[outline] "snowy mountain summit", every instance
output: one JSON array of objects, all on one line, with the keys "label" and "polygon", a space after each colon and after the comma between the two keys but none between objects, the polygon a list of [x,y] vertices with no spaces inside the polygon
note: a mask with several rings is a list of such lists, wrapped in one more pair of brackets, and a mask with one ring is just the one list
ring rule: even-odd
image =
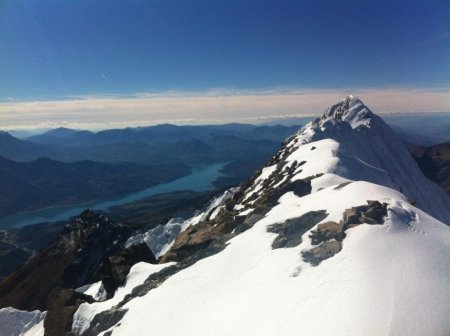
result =
[{"label": "snowy mountain summit", "polygon": [[158,258],[158,264],[138,263],[131,268],[124,286],[117,289],[113,297],[103,301],[81,303],[73,317],[72,330],[76,335],[259,335],[450,335],[450,212],[448,195],[424,177],[407,151],[388,126],[356,97],[350,96],[326,110],[323,116],[306,125],[283,143],[282,147],[263,168],[244,184],[211,201],[204,211],[187,220],[173,220],[157,229],[131,236],[126,246],[145,243]]},{"label": "snowy mountain summit", "polygon": [[375,115],[356,97],[354,95],[350,95],[341,102],[330,107],[325,111],[321,119],[322,124],[327,121],[336,122],[344,121],[350,124],[354,128],[360,125],[368,126],[370,122]]},{"label": "snowy mountain summit", "polygon": [[443,191],[424,177],[411,156],[389,126],[385,122],[366,107],[359,98],[351,95],[326,110],[322,117],[307,125],[300,132],[301,142],[311,142],[326,139],[332,139],[339,143],[336,148],[339,161],[336,165],[332,165],[327,168],[332,169],[340,176],[354,180],[362,180],[385,186],[399,191],[418,207],[445,223],[450,223],[450,209],[448,197]]}]

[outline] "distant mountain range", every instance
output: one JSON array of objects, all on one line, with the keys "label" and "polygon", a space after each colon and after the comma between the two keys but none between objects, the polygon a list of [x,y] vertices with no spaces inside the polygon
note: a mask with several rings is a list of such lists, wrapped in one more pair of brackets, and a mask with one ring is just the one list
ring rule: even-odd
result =
[{"label": "distant mountain range", "polygon": [[[154,184],[166,181],[170,177],[177,177],[187,172],[186,165],[229,161],[224,171],[227,175],[220,178],[214,183],[218,187],[234,185],[251,175],[278,148],[280,141],[297,130],[299,126],[260,126],[241,124],[235,124],[200,126],[178,126],[165,124],[155,126],[108,130],[98,132],[82,131],[64,128],[53,129],[41,134],[24,139],[19,139],[6,132],[0,132],[0,153],[2,165],[0,169],[0,180],[4,181],[0,199],[0,216],[26,210],[115,196]],[[431,144],[449,135],[446,131],[450,124],[446,124],[446,115],[442,114],[422,122],[423,127],[412,117],[387,116],[398,134],[411,149],[418,144]],[[429,178],[447,188],[446,170],[439,172],[429,164],[430,154],[422,154],[419,164]],[[158,174],[153,168],[159,165],[166,165]],[[17,164],[11,161],[28,162],[30,164]],[[59,164],[63,162],[72,163],[74,166]],[[87,161],[103,162],[102,165]],[[432,163],[438,166],[442,160]],[[107,166],[112,163],[122,165]],[[50,160],[42,160],[43,156]],[[149,173],[145,169],[154,171]]]},{"label": "distant mountain range", "polygon": [[214,126],[185,126],[163,125],[102,131],[97,133],[62,128],[54,129],[27,139],[18,139],[6,132],[0,132],[0,180],[2,187],[0,194],[0,216],[52,206],[79,203],[84,201],[108,198],[121,195],[188,174],[190,165],[219,162],[230,162],[225,168],[226,175],[213,184],[219,187],[236,184],[249,176],[278,148],[281,141],[299,127],[273,126],[256,126],[240,124],[229,124]]},{"label": "distant mountain range", "polygon": [[119,129],[104,130],[98,132],[80,131],[64,128],[59,128],[51,130],[39,135],[28,137],[27,140],[38,143],[76,145],[103,145],[117,143],[134,143],[138,142],[153,143],[176,142],[195,139],[205,141],[212,138],[220,136],[236,136],[244,139],[261,140],[267,140],[280,141],[279,134],[288,134],[300,126],[258,126],[247,124],[201,125],[203,126],[178,126],[170,124],[162,124],[154,126]]},{"label": "distant mountain range", "polygon": [[450,141],[450,113],[424,113],[420,114],[411,114],[387,115],[383,117],[384,120],[409,147],[420,146],[429,146]]},{"label": "distant mountain range", "polygon": [[41,158],[31,162],[15,162],[0,156],[0,217],[18,212],[29,211],[51,206],[74,204],[80,203],[85,201],[110,198],[136,191],[160,183],[166,182],[188,174],[191,169],[185,165],[170,165],[164,164],[148,166],[132,163],[118,163],[114,164],[89,161],[81,161],[73,163],[64,163],[45,158]]},{"label": "distant mountain range", "polygon": [[51,130],[42,134],[30,137],[25,140],[18,139],[5,132],[0,132],[0,155],[15,161],[30,161],[42,157],[47,157],[58,161],[69,162],[84,160],[90,160],[104,162],[134,162],[143,164],[168,163],[178,163],[193,164],[232,160],[243,158],[266,156],[277,148],[281,140],[300,126],[258,126],[238,124],[229,124],[214,126],[185,126],[161,125],[148,127],[111,130],[94,133],[87,131],[79,131],[62,128]]}]

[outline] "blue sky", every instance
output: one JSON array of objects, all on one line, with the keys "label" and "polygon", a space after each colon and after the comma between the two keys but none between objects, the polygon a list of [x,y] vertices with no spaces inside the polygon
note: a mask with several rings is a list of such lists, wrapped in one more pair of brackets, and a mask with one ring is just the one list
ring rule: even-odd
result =
[{"label": "blue sky", "polygon": [[407,88],[447,91],[450,81],[450,0],[361,1],[331,0],[278,1],[224,0],[121,0],[0,0],[0,101],[6,103],[40,100],[59,100],[77,97],[116,95],[125,96],[141,93],[170,92],[202,92],[216,89],[233,91],[290,88],[309,90],[337,90]]}]

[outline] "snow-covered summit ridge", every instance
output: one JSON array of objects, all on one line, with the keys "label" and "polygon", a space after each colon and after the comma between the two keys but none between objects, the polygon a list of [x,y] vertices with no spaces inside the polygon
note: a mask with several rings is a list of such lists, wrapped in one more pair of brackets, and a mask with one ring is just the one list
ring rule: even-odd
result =
[{"label": "snow-covered summit ridge", "polygon": [[[287,140],[286,147],[292,147],[291,151],[295,152],[305,144],[312,143],[319,140],[332,139],[338,143],[333,155],[335,158],[334,163],[323,168],[328,171],[316,171],[316,173],[332,172],[342,177],[353,180],[361,180],[385,186],[399,191],[420,208],[446,224],[450,225],[450,202],[447,194],[423,175],[416,163],[404,145],[385,122],[373,112],[356,96],[348,96],[343,100],[327,109],[321,118],[309,123],[302,128],[294,136]],[[317,156],[316,161],[322,159]]]},{"label": "snow-covered summit ridge", "polygon": [[340,102],[331,106],[326,110],[321,118],[316,122],[322,125],[327,122],[335,123],[341,121],[348,122],[353,129],[361,125],[368,126],[373,119],[375,115],[370,110],[359,98],[353,95],[349,95],[344,99]]},{"label": "snow-covered summit ridge", "polygon": [[[123,336],[146,334],[148,330],[161,335],[240,335],[244,334],[271,335],[410,335],[449,335],[450,291],[450,228],[427,214],[442,218],[449,216],[436,186],[424,178],[406,150],[380,118],[371,112],[356,112],[361,102],[350,103],[340,110],[338,120],[332,112],[321,122],[311,123],[285,141],[279,152],[258,172],[225,202],[212,202],[207,214],[199,221],[189,220],[189,227],[179,232],[168,252],[161,257],[178,263],[153,275],[136,291],[127,283],[132,296],[107,311],[102,310],[111,303],[82,304],[74,319],[73,330],[79,335],[96,335],[100,333],[81,333],[98,327],[96,322],[121,310],[127,312],[114,325],[103,323],[101,335]],[[175,318],[177,323],[169,323]]]}]

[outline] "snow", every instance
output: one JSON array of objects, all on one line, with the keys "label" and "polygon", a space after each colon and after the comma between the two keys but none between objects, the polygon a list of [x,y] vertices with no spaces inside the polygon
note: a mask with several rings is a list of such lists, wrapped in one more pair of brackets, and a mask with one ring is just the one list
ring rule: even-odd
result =
[{"label": "snow", "polygon": [[351,180],[342,177],[338,175],[325,173],[325,174],[319,177],[314,179],[311,181],[312,191],[313,192],[319,191],[321,189],[332,186],[337,187],[342,184],[351,182]]},{"label": "snow", "polygon": [[241,211],[242,212],[239,212],[238,216],[243,216],[247,215],[253,211],[254,209],[249,208],[249,209]]},{"label": "snow", "polygon": [[[234,238],[223,252],[202,260],[171,277],[159,287],[125,305],[129,310],[118,326],[112,329],[112,335],[144,334],[149,330],[158,335],[299,335],[446,335],[450,333],[448,318],[450,311],[450,252],[450,228],[405,202],[404,197],[397,191],[365,182],[354,182],[339,190],[328,188],[301,198],[290,192],[281,198],[279,204],[251,229]],[[343,250],[314,268],[300,259],[300,251],[309,246],[307,235],[300,247],[271,250],[271,244],[276,235],[266,231],[267,225],[284,221],[312,210],[328,209],[328,220],[339,220],[346,208],[363,204],[369,198],[389,203],[389,214],[384,225],[361,225],[348,231]],[[168,316],[175,318],[177,323],[167,323]]]},{"label": "snow", "polygon": [[[305,161],[291,176],[291,181],[323,174],[311,180],[312,194],[300,197],[289,191],[280,197],[277,204],[254,226],[230,240],[223,251],[202,260],[170,277],[158,287],[126,303],[123,308],[128,310],[121,321],[109,329],[113,336],[154,334],[159,335],[228,335],[403,335],[414,336],[437,335],[450,335],[450,227],[444,224],[450,216],[443,193],[423,176],[401,143],[394,138],[390,129],[367,109],[358,98],[353,96],[344,101],[349,107],[343,110],[336,105],[327,110],[319,122],[309,124],[290,139],[286,147],[293,150],[284,164],[265,167],[252,185],[244,191],[247,198],[262,190],[264,182],[277,170],[280,175],[287,164]],[[302,243],[296,247],[272,249],[272,243],[277,234],[267,232],[268,226],[301,216],[311,211],[325,210],[328,216],[321,222],[341,220],[346,209],[367,204],[368,199],[389,204],[383,225],[362,224],[347,230],[341,251],[314,267],[302,259],[301,252],[311,248],[310,230],[303,235]],[[88,307],[104,304],[81,305],[73,322],[92,319],[97,310]],[[409,197],[415,197],[418,207],[410,204]],[[244,204],[237,204],[235,210],[244,210]]]},{"label": "snow", "polygon": [[105,289],[104,288],[102,281],[98,281],[98,282],[91,284],[86,285],[75,289],[75,291],[86,295],[89,295],[95,299],[93,300],[99,301],[103,301],[106,299],[107,293]]},{"label": "snow", "polygon": [[150,275],[159,271],[175,263],[169,263],[156,265],[143,262],[141,262],[132,266],[126,280],[125,285],[117,289],[113,298],[102,302],[95,302],[91,304],[87,303],[82,303],[75,314],[73,319],[72,330],[78,335],[88,328],[90,323],[96,314],[109,309],[113,307],[123,300],[126,295],[131,293],[134,288],[144,282]]},{"label": "snow", "polygon": [[352,128],[357,128],[361,126],[366,126],[370,127],[370,124],[372,120],[372,113],[362,102],[359,98],[353,95],[350,95],[339,103],[328,108],[324,114],[322,124],[329,122],[336,123],[336,112],[338,115],[343,104],[347,103],[349,107],[344,107],[342,113],[341,120],[345,122],[349,123]]},{"label": "snow", "polygon": [[23,311],[9,307],[0,309],[0,336],[44,336],[44,327],[43,325],[46,313],[37,310],[29,312],[27,311]]},{"label": "snow", "polygon": [[33,325],[26,331],[20,336],[44,336],[45,332],[44,325],[44,318],[37,323]]},{"label": "snow", "polygon": [[219,213],[219,212],[226,206],[222,205],[214,209],[209,218],[211,220],[215,219]]},{"label": "snow", "polygon": [[[444,191],[425,178],[414,160],[402,143],[398,140],[393,132],[380,118],[375,115],[356,97],[352,97],[350,101],[350,109],[348,113],[344,113],[343,121],[337,121],[334,116],[329,115],[330,111],[334,111],[336,105],[326,111],[323,118],[318,124],[310,123],[300,130],[298,134],[291,139],[290,145],[294,146],[295,150],[287,159],[288,163],[306,161],[304,165],[300,166],[292,180],[305,178],[320,173],[331,173],[350,180],[360,180],[367,181],[399,190],[409,198],[415,201],[418,207],[445,223],[450,225],[450,200]],[[311,151],[312,146],[317,148]]]},{"label": "snow", "polygon": [[314,143],[316,150],[311,150],[311,144],[298,147],[287,159],[288,162],[299,161],[305,161],[307,162],[300,167],[301,172],[297,173],[293,179],[294,180],[305,178],[320,173],[325,173],[332,172],[336,169],[339,159],[336,155],[340,146],[339,143],[331,139],[325,139]]}]

